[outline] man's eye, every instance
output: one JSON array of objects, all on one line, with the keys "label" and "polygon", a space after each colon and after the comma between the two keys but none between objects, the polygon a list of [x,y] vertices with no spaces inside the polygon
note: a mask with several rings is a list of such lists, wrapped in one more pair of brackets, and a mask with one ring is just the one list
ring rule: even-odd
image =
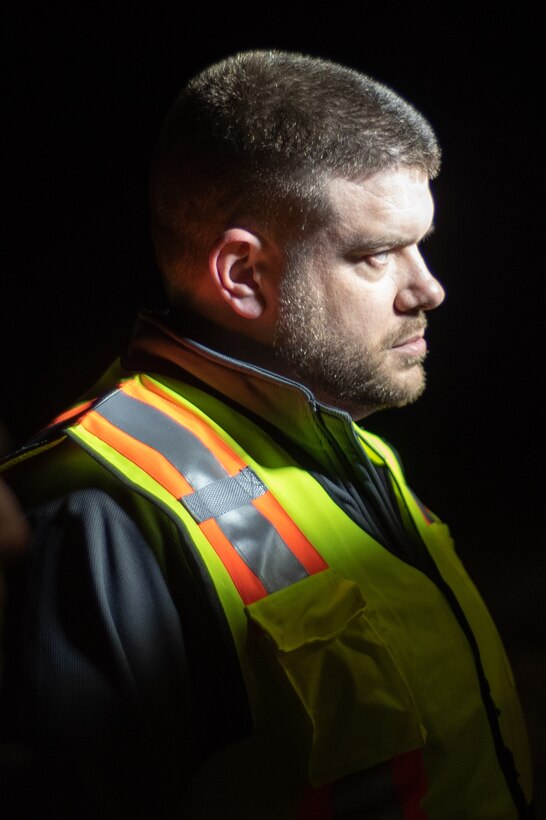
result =
[{"label": "man's eye", "polygon": [[348,257],[353,263],[359,265],[364,264],[372,268],[381,268],[387,265],[389,261],[392,252],[391,248],[386,250],[372,253],[364,251],[355,252]]},{"label": "man's eye", "polygon": [[366,257],[366,261],[367,261],[373,265],[380,265],[380,266],[384,265],[388,262],[389,256],[389,251],[385,251],[371,254]]}]

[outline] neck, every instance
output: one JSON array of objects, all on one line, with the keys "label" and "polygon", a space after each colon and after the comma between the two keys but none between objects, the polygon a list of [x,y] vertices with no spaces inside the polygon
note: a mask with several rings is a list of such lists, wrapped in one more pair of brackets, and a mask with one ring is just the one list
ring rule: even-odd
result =
[{"label": "neck", "polygon": [[353,406],[321,391],[316,385],[306,383],[273,348],[241,333],[212,321],[197,312],[186,309],[184,311],[170,312],[167,322],[178,335],[184,336],[202,344],[217,352],[246,363],[260,367],[274,374],[279,375],[306,386],[320,402],[346,412],[355,420],[359,420],[376,411],[378,407]]},{"label": "neck", "polygon": [[289,376],[287,372],[282,369],[282,361],[275,353],[273,348],[231,328],[223,326],[192,310],[170,312],[167,318],[167,322],[173,329],[178,334],[194,340],[218,352],[247,363],[253,364],[281,375]]}]

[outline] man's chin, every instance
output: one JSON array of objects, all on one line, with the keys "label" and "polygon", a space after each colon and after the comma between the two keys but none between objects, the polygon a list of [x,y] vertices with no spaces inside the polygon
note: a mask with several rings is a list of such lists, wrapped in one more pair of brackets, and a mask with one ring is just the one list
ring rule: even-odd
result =
[{"label": "man's chin", "polygon": [[414,362],[412,367],[406,370],[397,378],[392,378],[378,385],[376,390],[371,390],[367,396],[362,398],[361,407],[365,404],[367,408],[366,415],[390,408],[400,408],[414,403],[423,393],[426,387],[426,374],[421,362]]},{"label": "man's chin", "polygon": [[421,362],[419,362],[413,365],[412,372],[405,373],[409,377],[404,384],[400,385],[399,394],[392,406],[397,407],[402,407],[414,403],[423,393],[426,387],[426,374]]},{"label": "man's chin", "polygon": [[420,379],[413,384],[383,384],[379,386],[375,386],[367,392],[349,397],[333,396],[317,389],[315,393],[316,397],[325,404],[345,410],[356,422],[380,411],[392,408],[400,408],[414,403],[424,392],[426,385],[426,379],[423,371]]}]

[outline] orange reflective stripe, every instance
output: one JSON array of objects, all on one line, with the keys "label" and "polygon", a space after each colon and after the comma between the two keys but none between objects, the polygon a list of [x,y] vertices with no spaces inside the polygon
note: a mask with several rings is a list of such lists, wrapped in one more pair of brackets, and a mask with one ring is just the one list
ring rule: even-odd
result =
[{"label": "orange reflective stripe", "polygon": [[[230,475],[234,475],[247,466],[243,460],[203,421],[190,411],[176,404],[168,397],[152,391],[133,380],[122,385],[121,390],[133,398],[151,405],[190,430],[214,455]],[[328,568],[327,564],[268,489],[263,496],[251,502],[275,528],[283,540],[305,568],[310,575]],[[236,561],[225,561],[226,555],[225,544],[229,542],[217,527],[218,532],[221,536],[222,554],[218,553],[229,572],[238,590],[255,590],[241,595],[247,604],[251,602],[245,598],[251,593],[253,601],[268,594],[261,583],[235,551]],[[246,570],[250,573],[257,584],[256,588],[246,577]],[[245,572],[233,574],[237,567]],[[147,471],[153,476],[152,465]]]},{"label": "orange reflective stripe", "polygon": [[253,470],[202,418],[168,398],[150,390],[135,380],[121,384],[117,390],[95,404],[92,410],[79,419],[79,425],[141,469],[183,505],[212,547],[225,568],[245,604],[249,604],[327,568],[326,562]]},{"label": "orange reflective stripe", "polygon": [[97,413],[91,412],[80,421],[80,425],[145,471],[147,473],[177,499],[189,493],[193,492],[193,488],[174,466],[163,456],[154,449],[132,437],[112,424]]},{"label": "orange reflective stripe", "polygon": [[[113,448],[147,473],[178,500],[184,496],[192,493],[194,489],[172,464],[160,453],[121,430],[97,413],[89,413],[80,423],[82,427]],[[210,519],[198,525],[226,568],[245,604],[251,603],[267,595],[267,591],[259,579],[246,564],[223,533],[214,519]]]},{"label": "orange reflective stripe", "polygon": [[224,534],[214,519],[210,519],[199,525],[201,530],[215,551],[227,570],[243,601],[247,605],[267,596],[268,592],[259,579],[252,571],[234,548],[232,544]]},{"label": "orange reflective stripe", "polygon": [[275,528],[283,540],[310,575],[320,572],[329,566],[313,546],[269,490],[264,494],[251,502],[270,522]]},{"label": "orange reflective stripe", "polygon": [[54,418],[48,426],[52,426],[71,419],[83,412],[88,408],[91,407],[95,400],[95,399],[83,402],[61,413]]},{"label": "orange reflective stripe", "polygon": [[135,381],[131,381],[124,384],[120,387],[121,391],[134,398],[147,404],[164,413],[172,419],[190,430],[215,456],[222,465],[229,475],[234,475],[246,466],[244,462],[203,420],[186,408],[176,404],[172,399],[165,398],[156,393],[151,391]]}]

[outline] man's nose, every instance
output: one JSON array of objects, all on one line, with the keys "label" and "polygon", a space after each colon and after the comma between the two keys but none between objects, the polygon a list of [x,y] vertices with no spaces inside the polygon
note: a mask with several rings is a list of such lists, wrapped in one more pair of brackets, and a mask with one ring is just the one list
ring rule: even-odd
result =
[{"label": "man's nose", "polygon": [[416,310],[433,310],[443,302],[446,294],[444,289],[438,280],[432,275],[419,251],[416,251],[404,275],[395,300],[395,308],[401,312],[406,312]]}]

